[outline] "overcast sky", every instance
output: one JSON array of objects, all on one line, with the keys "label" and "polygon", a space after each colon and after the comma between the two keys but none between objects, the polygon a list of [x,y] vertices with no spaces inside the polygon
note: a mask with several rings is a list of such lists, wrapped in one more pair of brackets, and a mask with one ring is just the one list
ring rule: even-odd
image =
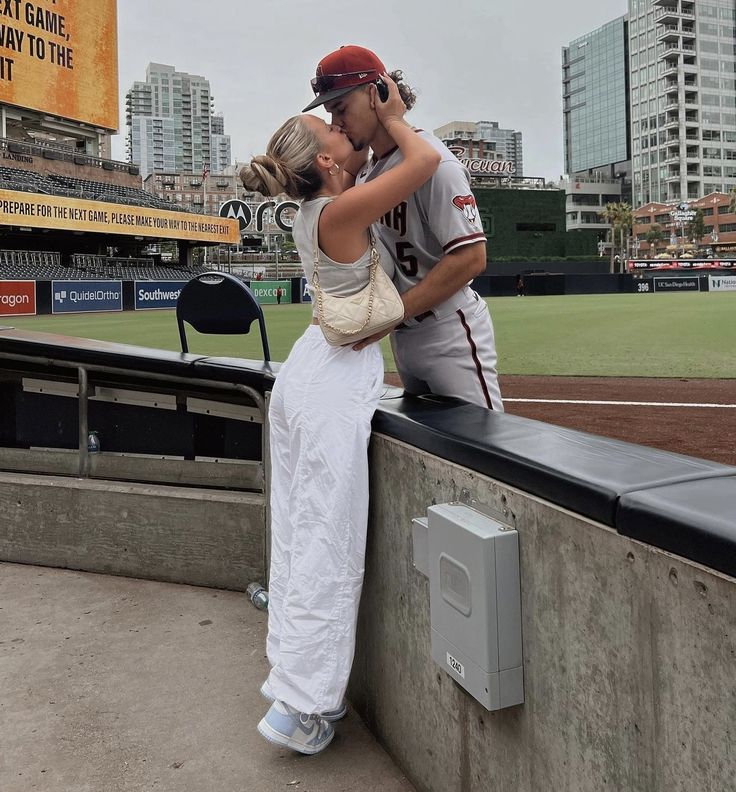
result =
[{"label": "overcast sky", "polygon": [[152,61],[175,66],[177,70],[205,76],[210,82],[217,112],[224,112],[226,133],[232,136],[233,157],[242,162],[263,151],[270,134],[288,117],[300,111],[312,97],[309,83],[320,57],[344,44],[358,44],[374,49],[389,69],[403,68],[407,81],[420,96],[408,119],[416,126],[431,130],[452,120],[488,120],[523,133],[525,175],[557,179],[563,170],[560,49],[573,39],[626,12],[627,0],[417,0],[373,0],[360,4],[343,0],[260,0],[118,0],[119,36],[120,135],[113,138],[113,157],[125,160],[125,93],[135,80],[144,80],[147,63]]}]

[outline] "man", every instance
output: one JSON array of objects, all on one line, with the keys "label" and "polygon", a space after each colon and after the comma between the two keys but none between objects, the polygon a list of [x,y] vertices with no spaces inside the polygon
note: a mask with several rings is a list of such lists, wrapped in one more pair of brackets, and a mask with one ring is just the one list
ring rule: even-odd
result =
[{"label": "man", "polygon": [[[468,284],[486,270],[485,236],[470,185],[469,174],[452,153],[433,135],[420,130],[443,155],[437,173],[407,201],[401,203],[385,216],[376,229],[395,262],[395,282],[405,304],[405,318],[392,337],[395,361],[406,391],[413,394],[433,393],[457,397],[498,411],[503,410],[497,376],[494,332],[487,305]],[[369,180],[402,161],[398,148],[379,123],[369,84],[379,85],[386,68],[373,51],[350,44],[322,58],[312,85],[316,97],[304,112],[323,104],[334,124],[340,126],[351,141],[356,153],[356,184]],[[378,340],[375,336],[356,347]],[[366,157],[369,146],[373,153],[369,161]]]}]

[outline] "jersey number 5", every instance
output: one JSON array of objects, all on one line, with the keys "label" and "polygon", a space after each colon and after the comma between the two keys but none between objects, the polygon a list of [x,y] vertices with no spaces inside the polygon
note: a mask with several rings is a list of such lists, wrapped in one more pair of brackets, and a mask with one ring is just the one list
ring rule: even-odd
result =
[{"label": "jersey number 5", "polygon": [[396,252],[398,264],[404,274],[408,277],[413,277],[417,275],[418,271],[418,260],[410,251],[414,250],[410,243],[402,242],[396,242]]}]

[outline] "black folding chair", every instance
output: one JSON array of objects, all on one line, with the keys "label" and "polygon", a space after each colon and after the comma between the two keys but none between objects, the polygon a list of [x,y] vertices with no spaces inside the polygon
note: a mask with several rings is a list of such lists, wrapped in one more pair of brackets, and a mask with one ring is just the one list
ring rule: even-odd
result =
[{"label": "black folding chair", "polygon": [[208,272],[193,277],[182,289],[176,303],[176,318],[183,352],[189,352],[185,331],[184,322],[188,323],[198,332],[206,334],[249,334],[252,322],[258,321],[265,362],[271,361],[263,312],[253,292],[241,281],[232,275],[220,272]]}]

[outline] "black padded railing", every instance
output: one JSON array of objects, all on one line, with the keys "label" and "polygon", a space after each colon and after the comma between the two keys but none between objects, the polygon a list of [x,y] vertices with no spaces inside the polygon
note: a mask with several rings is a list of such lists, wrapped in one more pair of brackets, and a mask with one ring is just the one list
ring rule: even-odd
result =
[{"label": "black padded railing", "polygon": [[617,532],[736,577],[736,467],[606,438],[508,414],[497,413],[453,399],[431,396],[385,399],[381,404],[373,422],[374,431],[385,434],[614,528]]},{"label": "black padded railing", "polygon": [[[519,489],[612,528],[619,533],[736,577],[736,467],[632,444],[488,410],[453,399],[438,397],[408,397],[391,388],[380,404],[373,421],[373,430]],[[193,386],[202,381],[249,387],[263,395],[272,388],[279,365],[232,358],[199,356],[18,330],[0,327],[0,367],[12,366],[14,360],[34,361],[48,372],[49,362],[113,374],[117,371],[188,378]]]}]

